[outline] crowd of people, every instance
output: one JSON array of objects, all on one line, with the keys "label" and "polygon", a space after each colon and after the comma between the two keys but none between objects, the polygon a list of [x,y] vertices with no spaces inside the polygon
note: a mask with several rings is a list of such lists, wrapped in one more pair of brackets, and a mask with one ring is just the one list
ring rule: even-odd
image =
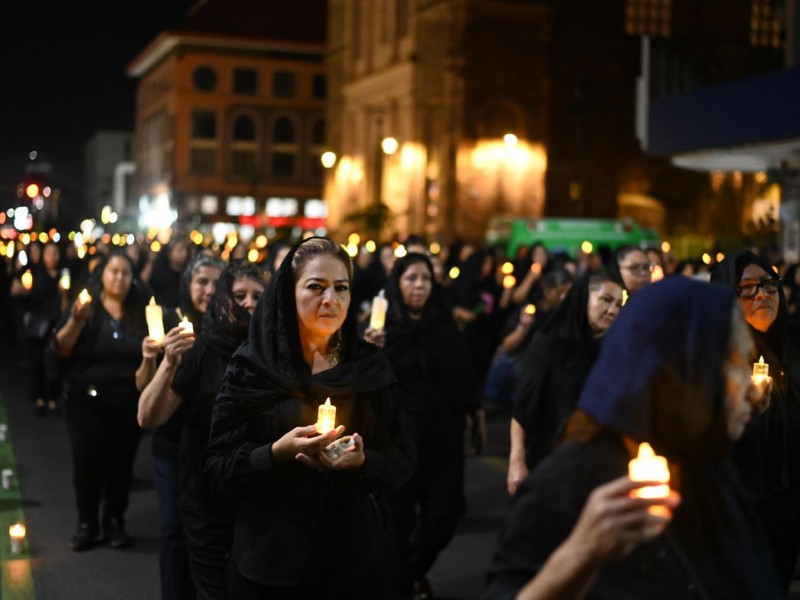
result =
[{"label": "crowd of people", "polygon": [[[153,472],[161,518],[159,558],[162,598],[433,598],[428,574],[443,550],[451,543],[468,504],[463,482],[466,455],[486,448],[486,405],[508,414],[508,491],[511,503],[486,580],[484,598],[785,598],[800,550],[800,359],[796,333],[800,292],[798,269],[768,251],[746,248],[730,256],[681,263],[659,249],[623,246],[608,254],[569,255],[534,244],[509,257],[499,248],[458,243],[434,253],[418,235],[351,257],[343,246],[325,236],[269,245],[265,261],[253,264],[239,252],[220,253],[176,234],[156,253],[143,243],[116,248],[98,244],[83,260],[74,255],[74,244],[33,243],[4,261],[0,274],[3,329],[18,347],[36,417],[64,416],[71,448],[77,527],[69,546],[83,552],[103,543],[123,549],[135,542],[126,525],[134,462],[144,430],[151,430]],[[641,441],[669,460],[672,493],[660,498],[637,498],[636,490],[654,482],[633,482],[624,474]],[[163,340],[152,338],[145,312],[149,303],[162,307]],[[317,408],[327,400],[336,408],[335,427],[320,429]],[[770,366],[770,379],[755,385],[749,370],[760,355]],[[389,302],[384,318],[372,320],[372,299],[379,294]]]}]

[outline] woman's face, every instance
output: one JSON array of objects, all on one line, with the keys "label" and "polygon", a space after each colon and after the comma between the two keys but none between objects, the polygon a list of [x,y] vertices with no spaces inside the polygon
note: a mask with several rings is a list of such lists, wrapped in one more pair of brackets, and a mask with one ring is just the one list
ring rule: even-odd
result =
[{"label": "woman's face", "polygon": [[605,334],[617,316],[622,305],[622,289],[618,284],[608,281],[606,281],[590,289],[587,305],[587,317],[594,337],[600,337]]},{"label": "woman's face", "polygon": [[244,308],[251,314],[254,312],[257,303],[264,290],[264,286],[256,280],[247,276],[237,277],[232,286],[232,295],[235,303]]},{"label": "woman's face", "polygon": [[346,318],[350,302],[350,283],[345,265],[337,258],[327,255],[322,255],[309,260],[300,274],[295,286],[295,296],[298,324],[301,340],[310,338],[329,337],[340,329]]},{"label": "woman's face", "polygon": [[727,415],[727,428],[729,437],[733,440],[738,440],[742,435],[748,422],[752,416],[752,406],[747,397],[749,385],[752,385],[751,378],[751,365],[749,361],[752,351],[752,340],[739,310],[734,310],[732,317],[732,329],[729,355],[724,366],[726,411]]},{"label": "woman's face", "polygon": [[189,250],[188,246],[182,243],[178,243],[170,246],[168,257],[168,261],[172,269],[178,271],[182,270],[186,264],[189,258]]},{"label": "woman's face", "polygon": [[421,262],[415,262],[408,267],[400,277],[399,284],[402,297],[404,302],[413,313],[420,313],[429,299],[432,289],[432,279],[431,274],[426,265]]},{"label": "woman's face", "polygon": [[130,289],[132,283],[133,275],[130,264],[124,257],[118,256],[112,256],[106,265],[101,276],[101,283],[104,291],[111,296],[120,300],[124,299],[127,295]]},{"label": "woman's face", "polygon": [[196,270],[191,279],[189,289],[191,302],[195,309],[203,315],[206,311],[208,304],[216,289],[216,285],[222,270],[212,266],[201,266]]},{"label": "woman's face", "polygon": [[[747,323],[759,331],[766,332],[772,324],[777,316],[779,307],[779,296],[778,287],[774,284],[779,282],[775,273],[769,273],[756,264],[748,264],[744,270],[737,286],[737,291],[740,305]],[[750,297],[751,287],[757,285],[754,294]],[[766,283],[768,290],[761,286]]]},{"label": "woman's face", "polygon": [[633,250],[626,255],[619,263],[619,267],[625,286],[631,295],[632,295],[650,283],[652,268],[649,260],[643,251],[639,250]]},{"label": "woman's face", "polygon": [[573,283],[567,282],[551,287],[546,287],[543,294],[540,309],[548,311],[555,309],[562,301],[571,288]]}]

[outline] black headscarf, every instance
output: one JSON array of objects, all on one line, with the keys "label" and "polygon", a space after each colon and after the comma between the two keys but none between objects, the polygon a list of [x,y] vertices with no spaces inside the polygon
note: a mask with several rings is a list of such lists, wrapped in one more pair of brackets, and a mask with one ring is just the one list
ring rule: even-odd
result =
[{"label": "black headscarf", "polygon": [[383,354],[375,351],[375,347],[359,340],[357,334],[357,310],[354,303],[350,303],[347,316],[340,330],[340,363],[334,367],[313,375],[303,356],[298,327],[295,294],[295,274],[292,265],[299,246],[319,238],[314,237],[303,241],[294,246],[272,278],[266,293],[262,295],[252,316],[247,340],[233,355],[215,403],[211,437],[247,421],[255,415],[288,398],[308,399],[317,402],[329,396],[334,405],[337,398],[350,398],[357,394],[369,392],[389,386],[394,382],[394,376]]},{"label": "black headscarf", "polygon": [[[426,256],[416,253],[410,253],[396,261],[386,286],[388,305],[385,328],[386,340],[384,351],[393,369],[406,392],[405,405],[413,414],[431,416],[438,412],[438,416],[462,416],[465,410],[475,408],[471,403],[475,382],[468,355],[450,306],[441,288],[435,281],[432,264]],[[418,318],[412,318],[411,311],[404,301],[400,287],[400,278],[415,263],[423,264],[430,274],[432,285],[431,293]],[[431,402],[431,395],[437,396]]]},{"label": "black headscarf", "polygon": [[187,318],[194,326],[197,334],[202,333],[203,323],[203,314],[194,305],[191,298],[191,283],[194,276],[200,268],[208,266],[218,269],[221,271],[225,268],[225,263],[218,258],[201,252],[197,254],[189,260],[181,275],[179,290],[180,303],[179,307],[183,316]]},{"label": "black headscarf", "polygon": [[202,319],[203,327],[203,339],[209,348],[221,356],[228,358],[232,355],[239,345],[247,339],[249,330],[250,314],[248,310],[238,305],[233,299],[233,286],[236,280],[242,277],[248,277],[260,283],[266,288],[268,280],[267,272],[247,260],[234,260],[223,270],[217,284],[214,294]]},{"label": "black headscarf", "polygon": [[570,288],[562,301],[541,327],[540,331],[562,340],[575,341],[584,351],[587,359],[593,362],[599,353],[601,338],[595,338],[589,322],[587,309],[590,289],[590,281],[592,274],[587,272],[582,275]]}]

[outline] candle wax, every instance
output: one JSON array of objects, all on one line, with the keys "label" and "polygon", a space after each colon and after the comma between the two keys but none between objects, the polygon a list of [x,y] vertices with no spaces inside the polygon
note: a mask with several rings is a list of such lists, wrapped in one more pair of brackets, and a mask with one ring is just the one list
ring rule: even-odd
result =
[{"label": "candle wax", "polygon": [[669,493],[669,485],[670,475],[667,462],[664,457],[655,455],[651,446],[647,443],[639,444],[638,456],[629,462],[629,478],[634,481],[661,481],[665,485],[644,487],[633,491],[634,497],[649,498],[657,498],[666,497]]},{"label": "candle wax", "polygon": [[370,328],[376,330],[383,330],[385,323],[385,317],[388,306],[388,301],[384,295],[384,290],[380,290],[379,294],[373,298],[370,320]]},{"label": "candle wax", "polygon": [[156,342],[160,344],[164,341],[165,335],[163,321],[163,311],[161,306],[155,303],[155,299],[151,297],[150,303],[145,307],[146,313],[146,320],[148,328],[148,335]]},{"label": "candle wax", "polygon": [[327,398],[324,404],[319,405],[318,410],[318,419],[316,425],[316,429],[318,433],[323,434],[335,429],[336,407],[330,403],[330,398]]},{"label": "candle wax", "polygon": [[182,329],[181,334],[194,334],[193,324],[184,316],[182,320],[179,324],[179,327]]},{"label": "candle wax", "polygon": [[764,381],[769,377],[769,364],[764,362],[763,356],[760,356],[759,361],[753,364],[752,379],[753,383],[756,384],[762,383]]}]

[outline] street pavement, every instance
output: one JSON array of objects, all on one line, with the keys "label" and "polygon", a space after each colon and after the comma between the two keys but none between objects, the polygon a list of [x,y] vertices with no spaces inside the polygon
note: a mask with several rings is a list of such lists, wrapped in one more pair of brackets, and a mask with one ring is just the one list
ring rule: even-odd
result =
[{"label": "street pavement", "polygon": [[[71,480],[71,457],[64,419],[52,416],[38,418],[33,415],[32,406],[25,398],[25,385],[17,364],[18,351],[0,340],[0,401],[7,411],[8,441],[16,460],[15,475],[12,483],[20,499],[20,506],[0,498],[0,535],[4,535],[14,510],[21,508],[27,529],[28,553],[20,559],[8,561],[7,546],[3,554],[4,600],[59,600],[79,598],[89,600],[146,600],[160,598],[158,568],[159,516],[153,479],[149,432],[142,437],[135,466],[134,486],[127,518],[127,529],[134,538],[133,547],[119,551],[102,545],[87,552],[76,553],[69,550],[69,541],[76,527],[77,519]],[[452,543],[442,554],[430,574],[430,581],[438,599],[470,600],[479,598],[499,527],[508,505],[505,489],[505,458],[507,454],[508,412],[489,410],[489,444],[483,457],[469,456],[466,467],[467,512]],[[32,575],[32,588],[23,576],[28,558]],[[14,591],[8,578],[18,578],[20,582]]]}]

